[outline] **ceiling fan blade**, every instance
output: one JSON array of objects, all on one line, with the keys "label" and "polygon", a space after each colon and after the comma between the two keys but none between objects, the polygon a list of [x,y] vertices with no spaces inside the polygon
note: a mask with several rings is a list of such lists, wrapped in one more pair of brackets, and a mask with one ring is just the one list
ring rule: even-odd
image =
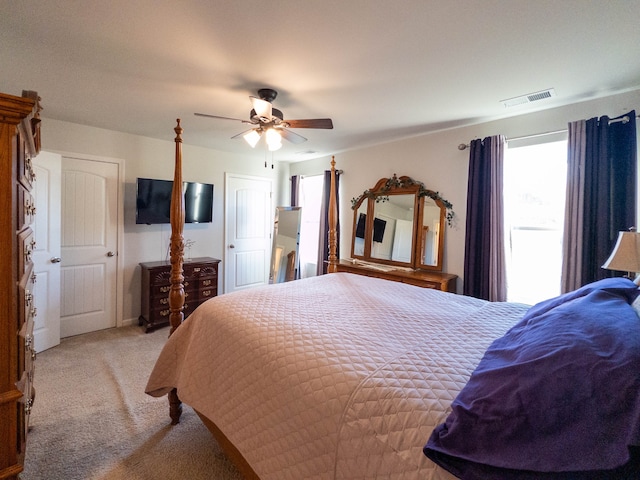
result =
[{"label": "ceiling fan blade", "polygon": [[255,123],[248,120],[246,120],[228,117],[213,115],[201,113],[194,113],[194,115],[199,116],[211,118],[229,120],[238,121],[244,123],[252,124]]},{"label": "ceiling fan blade", "polygon": [[285,120],[285,122],[289,128],[305,128],[328,129],[333,129],[333,124],[331,118],[325,118],[323,119],[309,119],[289,120]]},{"label": "ceiling fan blade", "polygon": [[266,119],[266,121],[270,121],[272,117],[272,104],[265,100],[253,96],[249,96],[252,103],[253,108],[255,111],[258,117]]},{"label": "ceiling fan blade", "polygon": [[283,128],[278,129],[278,130],[283,138],[295,144],[299,144],[304,142],[308,140],[304,137],[298,134],[284,128]]}]

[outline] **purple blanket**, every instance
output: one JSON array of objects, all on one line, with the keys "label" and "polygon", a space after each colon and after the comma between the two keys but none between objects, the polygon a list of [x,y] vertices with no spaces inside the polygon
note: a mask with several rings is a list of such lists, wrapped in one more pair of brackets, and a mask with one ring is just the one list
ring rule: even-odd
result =
[{"label": "purple blanket", "polygon": [[[599,281],[567,294],[538,304],[530,309],[522,320],[489,347],[467,384],[452,404],[452,414],[434,430],[424,449],[427,456],[461,478],[537,478],[517,475],[518,472],[589,472],[615,469],[629,462],[629,446],[640,445],[640,319],[630,305],[638,294],[637,286],[629,280],[618,278]],[[493,477],[487,473],[494,467],[505,470]]]}]

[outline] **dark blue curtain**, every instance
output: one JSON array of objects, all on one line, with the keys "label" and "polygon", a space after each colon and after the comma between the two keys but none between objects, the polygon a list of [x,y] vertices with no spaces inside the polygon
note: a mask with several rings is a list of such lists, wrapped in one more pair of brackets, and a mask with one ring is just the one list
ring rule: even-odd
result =
[{"label": "dark blue curtain", "polygon": [[636,226],[636,194],[637,162],[636,115],[634,110],[624,115],[611,120],[606,116],[586,120],[586,143],[584,193],[582,280],[583,284],[620,274],[600,268],[609,256],[615,244],[619,232]]},{"label": "dark blue curtain", "polygon": [[299,206],[299,193],[301,176],[297,175],[291,177],[290,205],[290,206],[294,207],[295,206]]},{"label": "dark blue curtain", "polygon": [[483,299],[489,299],[490,277],[489,273],[490,267],[490,222],[491,160],[491,136],[481,140],[470,141],[469,172],[467,198],[467,206],[463,294]]}]

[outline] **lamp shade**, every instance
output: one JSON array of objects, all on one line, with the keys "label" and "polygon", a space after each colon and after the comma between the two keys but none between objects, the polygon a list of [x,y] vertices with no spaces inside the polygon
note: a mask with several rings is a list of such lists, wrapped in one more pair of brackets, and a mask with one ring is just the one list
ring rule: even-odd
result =
[{"label": "lamp shade", "polygon": [[602,266],[602,268],[613,270],[631,272],[640,272],[640,233],[631,231],[619,232],[617,241],[613,250],[610,256]]},{"label": "lamp shade", "polygon": [[255,147],[261,136],[259,131],[255,130],[251,130],[243,136],[243,137],[248,144],[253,148]]},{"label": "lamp shade", "polygon": [[274,151],[280,149],[282,146],[282,138],[279,132],[272,128],[269,128],[266,132],[266,140],[268,147],[269,151]]}]

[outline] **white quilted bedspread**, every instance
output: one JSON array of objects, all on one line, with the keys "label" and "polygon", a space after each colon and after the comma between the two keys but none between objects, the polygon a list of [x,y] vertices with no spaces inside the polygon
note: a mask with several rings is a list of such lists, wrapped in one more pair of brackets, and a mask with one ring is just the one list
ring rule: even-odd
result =
[{"label": "white quilted bedspread", "polygon": [[222,295],[202,304],[169,339],[156,364],[146,387],[147,393],[158,397],[176,386],[181,400],[212,420],[238,448],[262,480],[399,478],[419,480],[455,478],[427,459],[421,451],[434,427],[445,420],[450,404],[465,383],[491,341],[504,333],[527,309],[522,305],[491,302],[348,273],[335,274]]}]

